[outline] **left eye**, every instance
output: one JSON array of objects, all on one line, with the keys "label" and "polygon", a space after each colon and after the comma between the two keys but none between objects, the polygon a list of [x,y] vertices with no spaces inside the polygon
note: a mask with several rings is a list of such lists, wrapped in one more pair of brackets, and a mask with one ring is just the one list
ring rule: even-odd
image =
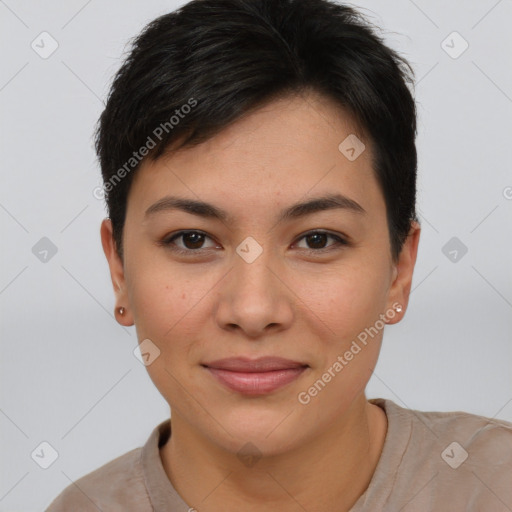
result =
[{"label": "left eye", "polygon": [[[314,251],[329,250],[332,246],[347,245],[347,242],[342,238],[336,235],[330,233],[319,231],[314,231],[302,236],[299,240],[303,240],[310,246],[303,248]],[[334,239],[334,244],[329,245],[325,245],[329,238]]]}]

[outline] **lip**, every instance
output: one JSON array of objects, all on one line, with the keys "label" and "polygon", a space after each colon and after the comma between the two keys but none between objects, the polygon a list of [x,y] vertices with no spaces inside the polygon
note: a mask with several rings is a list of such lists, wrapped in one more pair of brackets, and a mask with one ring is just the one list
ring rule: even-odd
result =
[{"label": "lip", "polygon": [[298,368],[308,365],[305,363],[279,357],[271,356],[265,356],[259,358],[253,359],[246,357],[233,357],[216,360],[202,365],[212,368],[234,371],[235,372],[262,372]]},{"label": "lip", "polygon": [[308,368],[308,364],[277,357],[263,357],[255,359],[240,357],[217,360],[203,365],[217,380],[230,389],[248,395],[259,395],[272,392],[286,385],[295,380]]}]

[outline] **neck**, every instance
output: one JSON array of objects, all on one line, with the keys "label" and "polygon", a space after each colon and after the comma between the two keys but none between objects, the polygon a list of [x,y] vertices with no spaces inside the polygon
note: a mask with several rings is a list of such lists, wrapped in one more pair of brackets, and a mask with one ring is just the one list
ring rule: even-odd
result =
[{"label": "neck", "polygon": [[387,430],[387,419],[383,410],[372,404],[361,394],[342,417],[338,418],[319,435],[284,453],[277,455],[263,456],[251,465],[242,465],[237,454],[220,447],[191,427],[179,413],[173,412],[171,438],[160,450],[163,465],[167,475],[178,493],[189,505],[203,512],[222,510],[226,512],[242,510],[249,512],[278,509],[282,512],[296,511],[301,508],[308,510],[330,510],[342,512],[348,511],[367,488],[379,459]]}]

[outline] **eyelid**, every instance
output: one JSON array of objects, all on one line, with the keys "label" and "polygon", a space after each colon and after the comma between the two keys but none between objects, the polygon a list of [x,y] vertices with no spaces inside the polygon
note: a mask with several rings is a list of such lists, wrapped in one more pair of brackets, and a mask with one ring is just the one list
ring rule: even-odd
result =
[{"label": "eyelid", "polygon": [[194,229],[188,230],[182,230],[165,237],[164,239],[159,242],[159,245],[170,248],[170,249],[179,253],[184,253],[188,254],[199,253],[204,250],[210,248],[188,249],[184,249],[175,245],[174,244],[174,240],[178,239],[183,236],[189,234],[196,233],[204,236],[205,239],[209,239],[214,241],[213,237],[212,237],[202,230]]},{"label": "eyelid", "polygon": [[316,234],[323,234],[335,240],[337,242],[331,245],[324,248],[317,249],[303,248],[302,249],[311,253],[316,253],[320,254],[324,252],[338,248],[341,246],[346,246],[350,245],[347,237],[343,235],[338,233],[334,233],[327,230],[319,229],[314,229],[309,231],[298,236],[294,245],[299,241],[300,241],[308,236]]}]

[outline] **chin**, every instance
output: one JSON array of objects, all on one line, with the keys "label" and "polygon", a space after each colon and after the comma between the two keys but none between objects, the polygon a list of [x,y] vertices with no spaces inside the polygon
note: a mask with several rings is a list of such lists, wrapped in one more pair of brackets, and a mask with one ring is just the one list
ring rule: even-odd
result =
[{"label": "chin", "polygon": [[[233,453],[237,453],[248,443],[254,445],[255,449],[267,455],[278,455],[292,448],[298,441],[294,436],[290,435],[290,428],[295,432],[299,431],[292,423],[285,420],[287,413],[283,413],[283,408],[279,410],[265,413],[255,410],[248,412],[239,411],[223,418],[217,417],[219,422],[226,430],[220,427],[216,430],[216,442]],[[250,451],[250,446],[245,448]]]}]

